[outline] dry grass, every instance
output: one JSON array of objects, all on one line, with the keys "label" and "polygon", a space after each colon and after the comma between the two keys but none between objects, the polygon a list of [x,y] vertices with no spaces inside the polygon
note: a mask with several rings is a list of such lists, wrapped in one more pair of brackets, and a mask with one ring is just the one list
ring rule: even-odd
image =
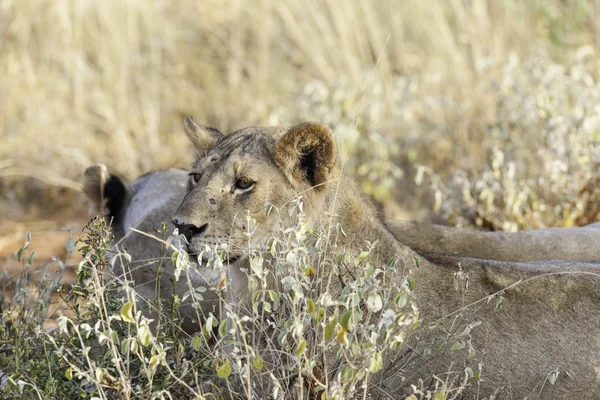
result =
[{"label": "dry grass", "polygon": [[[480,180],[494,184],[483,176],[490,163],[490,148],[505,152],[505,162],[517,162],[516,176],[526,179],[552,172],[529,151],[551,145],[540,133],[551,116],[568,117],[572,105],[583,102],[580,91],[566,93],[572,80],[596,87],[598,36],[595,1],[377,1],[327,1],[279,2],[271,0],[222,2],[171,1],[5,0],[0,3],[0,30],[2,37],[0,93],[0,215],[18,216],[36,206],[46,213],[54,206],[74,199],[82,169],[94,162],[104,162],[128,179],[152,169],[186,165],[191,155],[179,125],[183,115],[190,114],[227,132],[250,124],[291,123],[301,119],[320,119],[340,129],[342,138],[351,142],[342,150],[359,160],[347,164],[365,178],[365,188],[383,202],[394,199],[416,210],[437,208],[457,223],[488,222],[497,228],[538,226],[568,221],[563,212],[525,218],[523,213],[536,214],[518,207],[513,214],[502,204],[482,207],[473,188],[474,202],[464,198],[464,190],[436,187],[444,205],[436,205],[427,188],[412,184],[418,164],[431,168],[445,185],[462,170],[472,186]],[[568,102],[561,108],[554,107],[546,119],[524,114],[540,87],[525,63],[531,60],[540,71],[554,65],[567,67],[547,94]],[[574,197],[591,172],[584,169],[599,159],[595,148],[590,150],[585,165],[569,164],[568,174],[582,174],[568,187]],[[545,208],[558,205],[555,190],[544,184],[528,184],[538,197],[549,195]],[[581,79],[574,77],[570,65],[582,63],[575,53],[583,45],[589,46]],[[377,144],[374,155],[361,146],[365,139]],[[580,121],[566,121],[568,137],[577,129]],[[326,89],[320,98],[313,93],[315,85]],[[392,177],[401,175],[400,166],[406,177],[399,185]],[[317,109],[315,101],[334,105]],[[475,211],[475,218],[459,218]]]},{"label": "dry grass", "polygon": [[[82,211],[79,178],[90,163],[103,162],[128,180],[152,169],[187,165],[193,156],[180,126],[183,116],[192,114],[199,120],[228,132],[244,126],[317,120],[335,129],[346,167],[357,175],[366,191],[384,205],[400,204],[422,218],[436,214],[455,224],[510,230],[531,227],[586,224],[600,218],[600,106],[600,28],[596,17],[600,2],[592,0],[455,0],[423,1],[359,0],[252,1],[116,0],[0,0],[0,218],[15,219],[40,212],[50,219],[61,206],[74,214]],[[39,349],[39,326],[46,320],[47,308],[38,307],[8,324],[0,324],[0,336],[11,338],[16,357],[0,355],[2,391],[22,390],[26,382],[46,382],[45,394],[73,393],[76,387],[90,394],[100,383],[114,364],[92,363],[82,340],[72,347],[72,335],[58,338],[72,354]],[[171,378],[185,375],[191,366],[193,371],[223,372],[223,365],[188,356],[190,343],[184,341],[166,350],[158,339],[149,346],[111,348],[110,361],[120,349],[128,364],[133,353],[134,369],[147,392],[174,387]],[[87,323],[66,325],[61,329],[96,341]],[[56,282],[39,279],[40,294],[48,303]],[[5,371],[26,371],[27,377],[7,387]],[[133,339],[140,332],[119,321],[120,339]],[[29,255],[19,264],[24,271],[47,258],[40,250],[39,259]],[[106,295],[100,281],[89,287],[92,301]],[[175,394],[205,389],[177,381]],[[158,364],[171,368],[161,357],[177,361],[175,371],[155,373]],[[133,380],[123,373],[116,379],[130,391]],[[29,286],[20,286],[24,310]],[[190,342],[195,351],[210,342]],[[105,325],[96,325],[94,333],[100,337]],[[55,370],[69,379],[54,379]],[[41,247],[53,244],[41,237]]]}]

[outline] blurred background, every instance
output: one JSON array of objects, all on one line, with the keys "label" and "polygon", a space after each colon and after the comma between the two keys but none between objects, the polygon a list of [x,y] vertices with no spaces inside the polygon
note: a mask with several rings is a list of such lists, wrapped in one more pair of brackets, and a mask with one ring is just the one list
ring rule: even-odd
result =
[{"label": "blurred background", "polygon": [[9,263],[28,231],[32,231],[41,258],[65,252],[65,239],[77,235],[87,218],[79,181],[86,166],[100,161],[128,181],[153,169],[188,166],[193,155],[180,123],[187,114],[226,133],[250,125],[292,124],[311,119],[328,125],[336,132],[342,162],[377,202],[385,218],[417,219],[497,230],[580,225],[600,219],[600,179],[600,23],[598,19],[600,0],[455,0],[425,1],[357,0],[346,1],[204,0],[0,0],[0,256]]}]

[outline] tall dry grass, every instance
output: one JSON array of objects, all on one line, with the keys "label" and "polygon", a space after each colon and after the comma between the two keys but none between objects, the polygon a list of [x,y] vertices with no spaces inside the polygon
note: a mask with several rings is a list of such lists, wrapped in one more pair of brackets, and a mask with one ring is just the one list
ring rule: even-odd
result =
[{"label": "tall dry grass", "polygon": [[[464,199],[464,190],[438,190],[432,197],[428,188],[412,184],[419,165],[427,166],[443,182],[463,170],[470,182],[481,179],[493,148],[502,151],[506,143],[525,171],[539,161],[527,154],[539,144],[539,123],[528,126],[521,119],[514,122],[498,111],[499,104],[509,97],[516,110],[524,108],[538,87],[533,83],[515,98],[499,89],[495,79],[512,79],[506,65],[517,60],[518,71],[541,52],[548,55],[537,65],[571,65],[580,46],[589,45],[586,74],[596,85],[598,36],[597,1],[386,1],[331,1],[309,0],[300,2],[256,1],[175,1],[3,0],[0,4],[0,70],[0,215],[18,216],[36,206],[44,212],[67,201],[72,204],[82,169],[94,162],[103,162],[128,179],[152,169],[186,165],[191,155],[180,129],[181,116],[190,114],[227,132],[250,124],[292,123],[305,118],[322,119],[361,138],[345,135],[355,144],[344,149],[350,167],[360,172],[368,191],[384,202],[394,199],[413,207],[441,210],[440,199],[454,208],[444,214],[446,218],[477,208]],[[564,222],[564,217],[551,216],[528,221],[507,214],[506,219],[522,227]],[[364,141],[384,143],[374,154],[365,151]],[[504,224],[504,205],[500,209],[496,228]],[[384,159],[383,166],[364,163],[374,158]],[[320,98],[314,94],[314,84],[325,89]],[[334,104],[316,111],[315,102]],[[498,136],[489,130],[491,125],[503,128]]]}]

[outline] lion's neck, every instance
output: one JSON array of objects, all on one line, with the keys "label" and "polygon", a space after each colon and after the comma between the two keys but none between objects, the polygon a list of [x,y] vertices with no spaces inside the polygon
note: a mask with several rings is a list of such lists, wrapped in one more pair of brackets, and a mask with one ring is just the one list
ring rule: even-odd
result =
[{"label": "lion's neck", "polygon": [[386,263],[396,256],[410,252],[409,248],[400,243],[389,231],[380,219],[370,199],[363,195],[361,190],[352,179],[341,174],[340,185],[333,184],[329,190],[327,209],[335,216],[334,222],[339,222],[345,234],[338,235],[336,239],[337,246],[345,247],[354,251],[366,250],[368,246],[367,242],[377,243],[371,253],[372,260],[379,263]]}]

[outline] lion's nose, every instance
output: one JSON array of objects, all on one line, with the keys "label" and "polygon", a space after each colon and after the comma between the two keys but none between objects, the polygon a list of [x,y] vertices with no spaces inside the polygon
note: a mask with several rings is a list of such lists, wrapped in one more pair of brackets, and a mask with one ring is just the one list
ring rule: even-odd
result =
[{"label": "lion's nose", "polygon": [[191,242],[192,236],[200,235],[205,232],[208,228],[208,223],[198,226],[194,224],[187,223],[184,221],[180,221],[174,217],[172,222],[175,227],[179,230],[179,233],[184,235],[188,242]]}]

